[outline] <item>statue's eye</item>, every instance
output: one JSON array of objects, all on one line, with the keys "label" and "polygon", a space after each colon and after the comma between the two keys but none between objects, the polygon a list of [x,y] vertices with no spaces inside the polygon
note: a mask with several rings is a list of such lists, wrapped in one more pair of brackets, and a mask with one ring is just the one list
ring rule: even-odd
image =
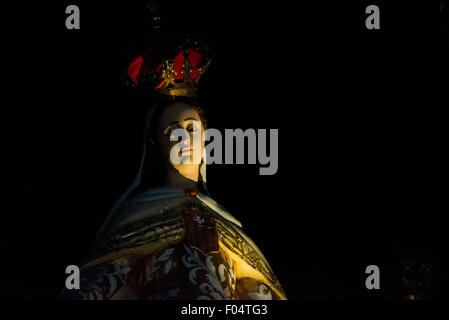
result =
[{"label": "statue's eye", "polygon": [[170,126],[167,126],[163,133],[167,136],[170,137],[175,129],[179,128],[179,127],[172,125],[168,125]]},{"label": "statue's eye", "polygon": [[186,128],[186,131],[191,132],[189,133],[196,132],[198,130],[193,124],[189,124]]}]

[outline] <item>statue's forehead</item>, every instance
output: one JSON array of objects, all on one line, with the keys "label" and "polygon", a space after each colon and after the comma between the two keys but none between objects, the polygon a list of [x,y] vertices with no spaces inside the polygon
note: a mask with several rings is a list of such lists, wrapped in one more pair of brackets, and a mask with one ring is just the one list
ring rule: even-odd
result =
[{"label": "statue's forehead", "polygon": [[190,118],[200,120],[200,116],[194,107],[190,105],[184,103],[176,102],[164,108],[164,110],[161,115],[160,122],[161,125],[166,125],[174,121],[183,121]]}]

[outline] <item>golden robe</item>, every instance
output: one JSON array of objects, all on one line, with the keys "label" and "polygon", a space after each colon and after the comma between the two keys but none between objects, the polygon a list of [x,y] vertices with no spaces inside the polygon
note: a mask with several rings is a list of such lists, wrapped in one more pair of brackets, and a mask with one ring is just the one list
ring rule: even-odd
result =
[{"label": "golden robe", "polygon": [[63,293],[63,297],[78,299],[138,299],[151,300],[180,299],[185,300],[208,299],[238,299],[251,300],[286,299],[286,295],[264,256],[251,239],[243,233],[240,222],[208,196],[195,192],[186,192],[162,187],[149,190],[126,202],[108,223],[96,243],[92,252],[81,270],[80,290],[68,290]]}]

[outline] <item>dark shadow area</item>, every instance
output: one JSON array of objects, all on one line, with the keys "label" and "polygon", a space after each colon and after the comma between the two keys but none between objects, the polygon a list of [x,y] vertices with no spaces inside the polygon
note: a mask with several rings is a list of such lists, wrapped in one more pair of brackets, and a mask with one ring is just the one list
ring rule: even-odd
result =
[{"label": "dark shadow area", "polygon": [[[215,48],[216,55],[210,68],[201,79],[198,102],[205,110],[209,126],[221,130],[228,128],[279,129],[279,170],[274,176],[259,176],[259,165],[212,165],[208,167],[208,183],[212,195],[241,221],[244,229],[263,251],[290,299],[397,299],[405,297],[415,290],[426,299],[447,297],[443,270],[447,270],[449,166],[447,80],[448,68],[448,6],[441,10],[439,1],[428,1],[413,5],[405,1],[377,1],[381,11],[381,30],[366,30],[364,9],[369,3],[299,2],[248,3],[240,1],[212,3],[208,1],[176,3],[163,0],[160,7],[165,24],[174,30],[199,34]],[[139,166],[140,132],[144,113],[150,103],[144,94],[122,86],[120,50],[132,39],[139,36],[144,20],[143,2],[76,1],[81,11],[81,30],[65,30],[65,1],[39,1],[33,5],[33,26],[15,41],[20,63],[18,99],[9,106],[12,121],[5,125],[8,150],[17,159],[6,165],[4,200],[2,204],[2,298],[55,299],[64,285],[66,265],[79,263],[89,251],[94,235],[113,203],[133,180]],[[382,276],[381,291],[368,291],[365,287],[365,267],[371,264],[379,265]],[[426,289],[401,282],[403,276],[430,284]]]}]

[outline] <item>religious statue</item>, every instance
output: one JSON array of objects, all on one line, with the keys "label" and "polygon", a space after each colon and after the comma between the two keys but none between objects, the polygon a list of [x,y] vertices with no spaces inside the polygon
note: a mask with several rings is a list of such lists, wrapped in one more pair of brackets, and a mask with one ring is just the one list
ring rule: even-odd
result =
[{"label": "religious statue", "polygon": [[[153,50],[147,50],[145,54],[133,57],[127,69],[127,81],[134,86],[146,85],[153,92],[156,102],[149,110],[144,131],[144,148],[140,169],[134,182],[116,203],[96,236],[94,247],[81,269],[81,284],[79,290],[64,290],[63,297],[77,299],[142,299],[146,300],[175,299],[191,300],[202,299],[243,299],[247,300],[268,299],[286,299],[286,295],[267,261],[257,246],[243,231],[241,223],[209,196],[206,180],[206,162],[177,164],[170,160],[170,152],[177,141],[171,141],[170,136],[173,130],[179,128],[184,129],[191,135],[198,130],[204,131],[207,127],[206,115],[196,102],[196,89],[199,79],[211,62],[211,50],[200,41],[185,37],[171,46],[174,50],[158,54]],[[198,146],[193,144],[190,136],[182,150],[184,156],[192,157]],[[204,145],[203,141],[200,146],[202,152]]]}]

